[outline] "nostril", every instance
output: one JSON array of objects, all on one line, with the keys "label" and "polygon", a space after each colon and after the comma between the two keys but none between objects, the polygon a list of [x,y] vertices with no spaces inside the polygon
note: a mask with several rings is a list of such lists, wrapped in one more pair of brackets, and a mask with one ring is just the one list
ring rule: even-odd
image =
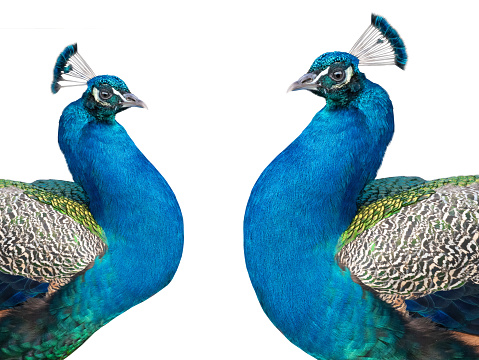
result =
[{"label": "nostril", "polygon": [[134,101],[138,99],[133,95],[131,94],[123,94],[124,98],[129,101]]},{"label": "nostril", "polygon": [[315,79],[316,75],[310,73],[303,75],[299,80],[299,82],[302,84],[306,83],[311,82]]}]

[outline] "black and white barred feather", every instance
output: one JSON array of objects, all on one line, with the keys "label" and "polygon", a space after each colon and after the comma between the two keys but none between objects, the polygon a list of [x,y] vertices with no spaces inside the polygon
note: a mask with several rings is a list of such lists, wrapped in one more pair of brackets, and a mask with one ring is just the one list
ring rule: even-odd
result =
[{"label": "black and white barred feather", "polygon": [[448,185],[435,189],[435,193],[426,199],[402,208],[398,213],[380,221],[371,228],[358,235],[356,239],[343,247],[337,257],[339,263],[350,270],[359,281],[378,292],[381,298],[391,303],[401,303],[406,299],[414,299],[436,292],[456,289],[468,282],[479,283],[479,183],[475,182],[467,186]]},{"label": "black and white barred feather", "polygon": [[0,272],[12,275],[19,275],[40,282],[54,282],[58,284],[65,284],[76,274],[84,269],[98,256],[103,254],[107,247],[103,239],[69,216],[58,211],[50,205],[38,201],[26,195],[23,190],[13,186],[0,188]]}]

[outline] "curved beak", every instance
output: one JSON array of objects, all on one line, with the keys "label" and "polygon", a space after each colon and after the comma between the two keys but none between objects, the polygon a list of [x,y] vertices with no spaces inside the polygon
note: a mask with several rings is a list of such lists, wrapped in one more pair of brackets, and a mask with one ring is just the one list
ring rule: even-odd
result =
[{"label": "curved beak", "polygon": [[134,95],[130,93],[123,93],[121,97],[123,99],[120,103],[121,106],[124,110],[124,108],[135,107],[139,107],[143,108],[148,109],[146,104]]},{"label": "curved beak", "polygon": [[287,91],[287,92],[299,90],[317,90],[319,86],[319,84],[313,81],[318,77],[317,74],[311,73],[307,73],[295,82],[290,85]]}]

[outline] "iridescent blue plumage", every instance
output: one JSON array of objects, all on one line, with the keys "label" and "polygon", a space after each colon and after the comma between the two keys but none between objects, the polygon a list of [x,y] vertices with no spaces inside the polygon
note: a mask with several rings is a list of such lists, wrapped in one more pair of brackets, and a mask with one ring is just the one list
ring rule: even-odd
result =
[{"label": "iridescent blue plumage", "polygon": [[40,283],[36,281],[19,276],[11,275],[0,272],[0,311],[11,308],[26,301],[29,298],[44,294],[48,291],[48,283]]},{"label": "iridescent blue plumage", "polygon": [[468,283],[463,286],[453,290],[445,291],[439,291],[421,298],[410,300],[406,300],[407,310],[411,312],[416,313],[444,326],[448,329],[472,334],[479,335],[479,284]]},{"label": "iridescent blue plumage", "polygon": [[[476,359],[475,350],[421,316],[407,316],[404,309],[398,310],[360,277],[379,277],[385,269],[379,268],[373,272],[355,273],[355,268],[338,260],[338,242],[345,234],[353,236],[378,228],[375,224],[388,216],[394,219],[394,206],[401,207],[401,201],[420,204],[435,192],[427,186],[454,189],[475,182],[475,178],[451,180],[448,188],[440,181],[434,184],[417,177],[374,180],[394,130],[393,107],[388,95],[384,89],[368,80],[357,65],[390,64],[403,68],[407,59],[402,41],[384,18],[373,16],[375,30],[369,32],[353,53],[334,52],[323,54],[314,61],[308,73],[291,85],[290,90],[306,89],[326,99],[326,106],[316,114],[308,127],[262,172],[251,193],[244,218],[244,247],[247,269],[260,304],[271,321],[289,340],[312,356],[319,359]],[[441,310],[450,317],[471,315],[476,311],[474,306],[463,306],[454,300],[442,308],[423,305],[424,300],[416,299],[416,311],[437,320]],[[361,260],[365,268],[377,259],[368,257],[369,253],[378,252],[373,233],[362,253],[350,251],[346,254],[353,265]],[[443,296],[454,294],[453,293],[428,295],[431,302]],[[395,229],[393,224],[385,227],[382,234]],[[411,197],[396,199],[410,190]],[[394,258],[399,265],[415,266]],[[402,245],[400,236],[391,240]],[[419,212],[409,217],[416,219],[421,216]],[[430,265],[415,261],[419,267]],[[351,229],[355,219],[359,225]],[[413,302],[407,308],[413,311]],[[456,256],[450,251],[447,256]]]},{"label": "iridescent blue plumage", "polygon": [[[2,275],[4,264],[0,263],[0,302],[13,307],[0,313],[0,346],[2,359],[30,359],[37,358],[64,359],[97,330],[125,311],[155,294],[172,280],[180,261],[183,247],[183,222],[181,212],[175,196],[167,182],[136,146],[125,130],[116,120],[116,114],[131,107],[147,107],[144,103],[129,91],[125,83],[119,77],[103,75],[84,79],[87,87],[82,97],[65,108],[60,119],[58,141],[74,180],[74,184],[55,180],[37,181],[31,184],[0,180],[0,201],[4,197],[9,205],[15,201],[19,209],[26,201],[28,206],[42,206],[53,213],[53,218],[64,216],[57,224],[44,220],[47,229],[61,229],[66,214],[70,221],[65,227],[77,225],[80,230],[72,235],[73,240],[68,244],[68,249],[82,243],[88,234],[95,239],[100,251],[92,252],[93,259],[66,280],[32,274],[27,270],[36,268],[28,260],[37,258],[38,251],[28,240],[9,237],[1,240],[27,243],[26,259],[27,265],[15,268],[10,272],[19,270],[25,273],[21,278],[14,278],[12,274]],[[61,71],[75,72],[75,63],[70,71],[67,64],[77,53],[67,59],[77,48],[70,45],[60,56],[55,71],[55,76]],[[48,250],[41,260],[47,272],[65,268],[83,259],[55,259],[49,262],[44,259]],[[65,254],[54,240],[44,242],[52,247],[52,253]],[[14,257],[13,250],[1,255],[10,260]],[[26,212],[27,222],[39,212]],[[28,297],[33,297],[19,306],[12,306]],[[42,284],[36,285],[34,275],[41,279]],[[54,236],[45,230],[47,235],[38,238]],[[38,233],[35,227],[30,233]],[[19,225],[12,228],[18,232]]]},{"label": "iridescent blue plumage", "polygon": [[359,60],[354,56],[348,53],[335,51],[337,52],[331,52],[323,54],[317,58],[309,68],[308,73],[316,72],[320,72],[324,70],[332,64],[336,62],[340,62],[345,64],[347,66],[352,66],[353,70],[357,72],[358,68]]}]

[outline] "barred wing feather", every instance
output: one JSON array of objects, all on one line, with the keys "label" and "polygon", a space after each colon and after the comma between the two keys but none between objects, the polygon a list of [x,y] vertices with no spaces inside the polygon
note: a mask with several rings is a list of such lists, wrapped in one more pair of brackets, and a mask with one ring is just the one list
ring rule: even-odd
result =
[{"label": "barred wing feather", "polygon": [[78,273],[88,267],[96,258],[104,253],[107,247],[103,231],[94,220],[85,205],[74,201],[67,197],[57,195],[30,184],[0,180],[0,309],[14,306],[30,297],[39,295],[47,291],[50,284],[50,292],[67,283]]}]

